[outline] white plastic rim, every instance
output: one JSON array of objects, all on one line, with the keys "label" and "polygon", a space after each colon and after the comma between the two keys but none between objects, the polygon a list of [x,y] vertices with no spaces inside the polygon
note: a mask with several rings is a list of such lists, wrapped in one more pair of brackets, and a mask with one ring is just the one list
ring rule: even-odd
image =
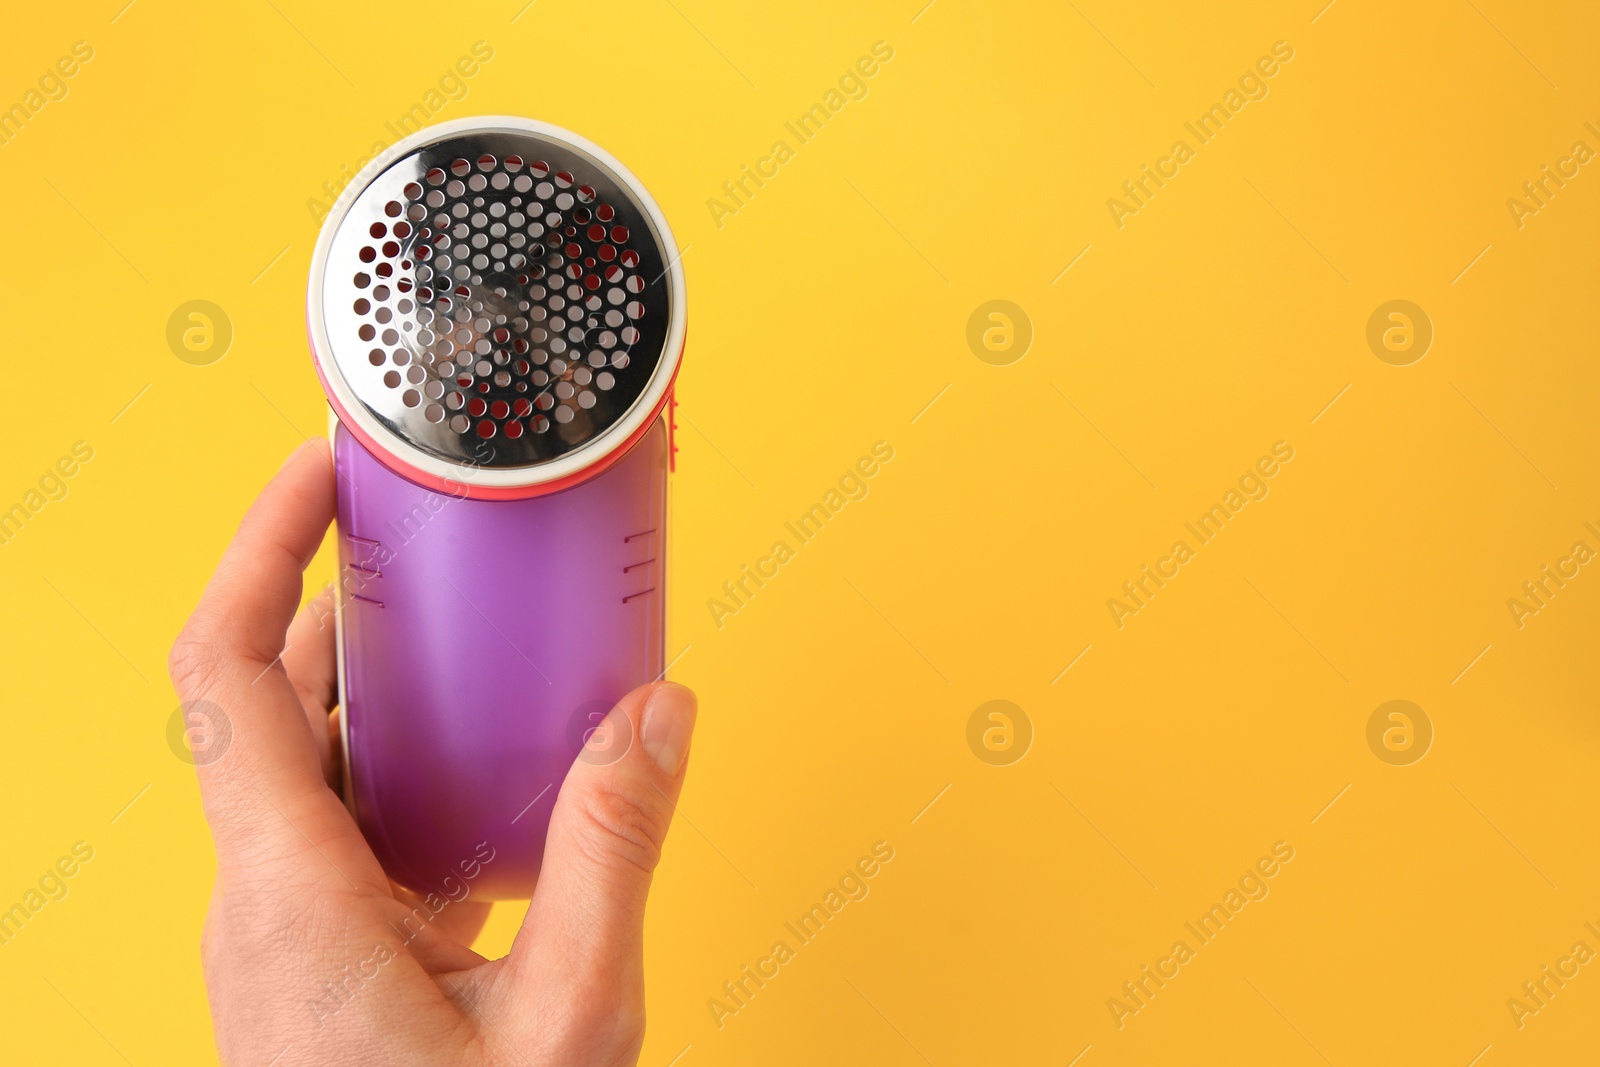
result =
[{"label": "white plastic rim", "polygon": [[[662,406],[682,355],[686,331],[686,298],[684,280],[677,244],[663,213],[637,177],[610,153],[585,138],[555,125],[513,116],[475,116],[432,125],[395,143],[363,167],[345,187],[322,225],[310,265],[308,292],[308,324],[315,357],[341,416],[351,418],[366,437],[403,464],[442,481],[498,489],[530,487],[571,478],[606,457],[637,434]],[[648,385],[625,415],[581,448],[543,463],[523,467],[495,468],[445,461],[396,436],[372,415],[347,384],[332,354],[323,313],[323,283],[330,246],[351,207],[373,178],[418,149],[450,137],[475,132],[529,133],[559,141],[594,158],[614,175],[639,202],[661,243],[669,289],[669,325],[661,358]]]}]

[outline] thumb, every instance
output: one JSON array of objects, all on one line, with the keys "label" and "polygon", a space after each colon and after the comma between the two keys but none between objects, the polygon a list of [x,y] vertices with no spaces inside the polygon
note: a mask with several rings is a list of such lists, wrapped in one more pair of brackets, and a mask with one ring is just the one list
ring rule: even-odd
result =
[{"label": "thumb", "polygon": [[642,1004],[643,923],[646,898],[682,784],[684,767],[698,704],[692,690],[670,681],[643,686],[624,697],[589,739],[565,779],[552,813],[540,880],[510,957],[518,985],[549,989],[542,979],[557,980],[599,996],[590,1001],[602,1005]]}]

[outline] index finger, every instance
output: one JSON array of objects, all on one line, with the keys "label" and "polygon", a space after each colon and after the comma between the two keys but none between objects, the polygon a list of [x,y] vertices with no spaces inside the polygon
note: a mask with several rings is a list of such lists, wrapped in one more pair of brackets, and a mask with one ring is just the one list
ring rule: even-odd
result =
[{"label": "index finger", "polygon": [[350,882],[383,878],[362,845],[358,830],[324,780],[317,746],[297,695],[279,659],[287,630],[301,598],[304,568],[313,557],[334,515],[334,474],[327,441],[314,441],[296,451],[251,506],[171,654],[172,682],[184,701],[205,700],[220,708],[232,730],[225,759],[197,764],[203,796],[219,849],[224,855],[243,840],[283,855],[316,849]]},{"label": "index finger", "polygon": [[286,632],[300,600],[304,568],[312,559],[334,515],[334,482],[330,449],[326,440],[312,440],[294,451],[248,510],[173,652],[186,645],[186,638],[202,640],[217,654],[255,663],[259,671],[279,657]]}]

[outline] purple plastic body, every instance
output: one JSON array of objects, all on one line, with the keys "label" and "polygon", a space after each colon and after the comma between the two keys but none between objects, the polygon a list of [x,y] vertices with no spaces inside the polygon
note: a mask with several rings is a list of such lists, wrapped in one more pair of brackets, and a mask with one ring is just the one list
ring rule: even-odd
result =
[{"label": "purple plastic body", "polygon": [[664,562],[668,450],[666,425],[660,420],[608,470],[574,487],[545,496],[513,501],[471,500],[431,491],[393,473],[340,425],[334,435],[341,576],[342,712],[347,731],[347,796],[364,833],[391,878],[418,892],[458,892],[464,880],[481,899],[527,899],[536,884],[550,814],[560,785],[588,735],[622,695],[662,675],[664,655]]}]

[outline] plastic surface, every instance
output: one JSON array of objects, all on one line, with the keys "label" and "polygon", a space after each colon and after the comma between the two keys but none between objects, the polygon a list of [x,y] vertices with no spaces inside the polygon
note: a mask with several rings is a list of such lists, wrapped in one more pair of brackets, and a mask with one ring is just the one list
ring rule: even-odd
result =
[{"label": "plastic surface", "polygon": [[579,753],[591,760],[613,759],[631,739],[610,738],[610,747],[583,749],[585,739],[626,691],[659,677],[664,669],[664,554],[669,443],[665,420],[658,420],[633,448],[604,473],[560,493],[516,501],[485,501],[454,497],[416,485],[389,470],[340,424],[334,431],[340,561],[341,696],[346,736],[347,797],[362,829],[391,878],[419,892],[445,892],[462,881],[463,863],[473,867],[485,842],[494,855],[469,882],[480,899],[526,899],[535,886],[550,812],[563,778]]}]

